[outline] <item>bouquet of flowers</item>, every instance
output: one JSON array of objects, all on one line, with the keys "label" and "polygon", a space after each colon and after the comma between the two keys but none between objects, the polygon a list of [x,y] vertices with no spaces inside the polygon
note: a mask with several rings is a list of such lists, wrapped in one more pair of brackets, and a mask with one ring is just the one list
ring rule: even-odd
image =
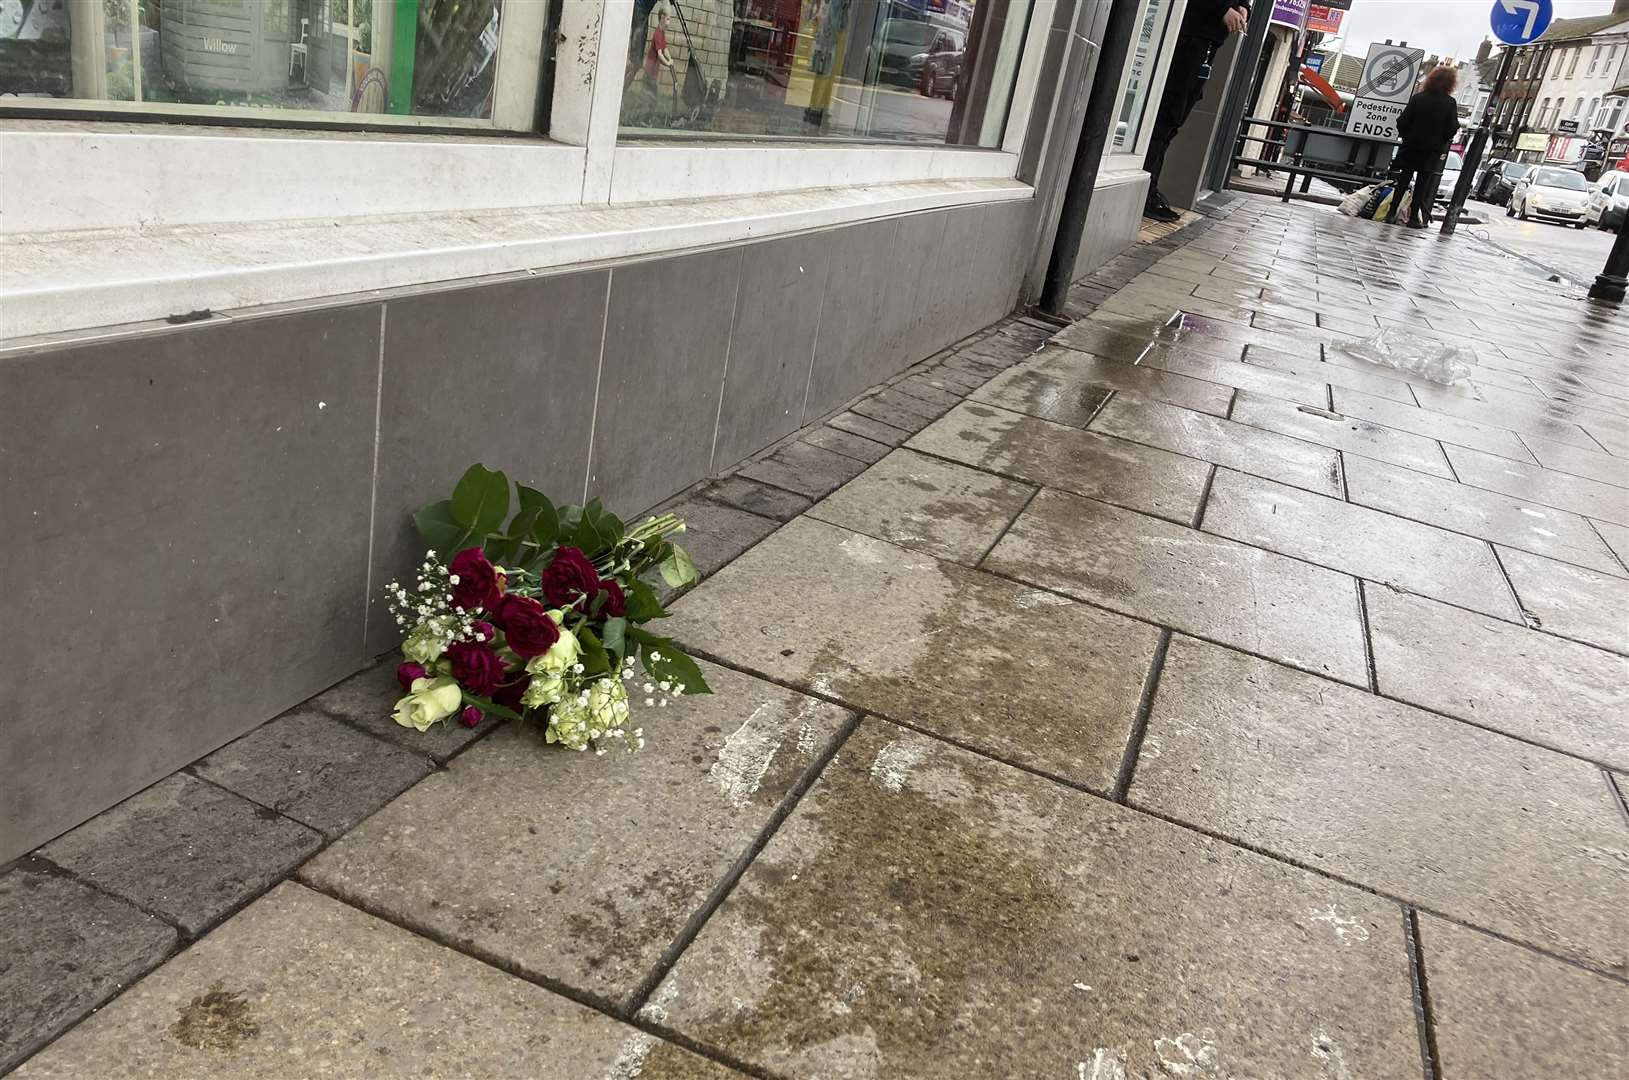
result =
[{"label": "bouquet of flowers", "polygon": [[515,484],[517,510],[510,518],[511,484],[503,473],[476,463],[463,474],[450,499],[424,506],[413,519],[428,548],[412,589],[394,581],[388,586],[391,612],[406,635],[397,675],[406,693],[393,712],[397,723],[422,731],[454,719],[471,728],[488,716],[540,719],[548,742],[599,753],[616,744],[633,751],[643,746],[643,728],[629,726],[631,697],[659,709],[680,695],[710,692],[697,665],[669,640],[647,630],[645,625],[667,614],[645,575],[654,570],[675,589],[695,583],[696,567],[670,537],[684,530],[684,523],[672,515],[656,516],[630,529],[593,499],[586,506],[556,505],[537,490]]}]

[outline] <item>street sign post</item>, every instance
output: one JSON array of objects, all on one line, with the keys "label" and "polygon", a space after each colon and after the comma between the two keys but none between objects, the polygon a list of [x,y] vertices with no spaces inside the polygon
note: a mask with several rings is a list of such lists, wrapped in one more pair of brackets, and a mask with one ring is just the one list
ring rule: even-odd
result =
[{"label": "street sign post", "polygon": [[1506,45],[1496,79],[1479,126],[1466,150],[1460,174],[1440,231],[1442,235],[1453,235],[1462,209],[1483,154],[1503,86],[1513,65],[1516,47],[1528,44],[1543,34],[1553,19],[1553,0],[1494,0],[1490,16],[1490,29]]},{"label": "street sign post", "polygon": [[1398,135],[1395,124],[1418,83],[1424,58],[1424,50],[1386,44],[1370,45],[1353,104],[1348,112],[1346,129],[1354,133],[1396,139]]}]

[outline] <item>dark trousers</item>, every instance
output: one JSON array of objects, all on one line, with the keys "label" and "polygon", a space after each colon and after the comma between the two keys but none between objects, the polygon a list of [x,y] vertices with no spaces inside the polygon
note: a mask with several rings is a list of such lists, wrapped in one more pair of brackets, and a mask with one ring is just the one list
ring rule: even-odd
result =
[{"label": "dark trousers", "polygon": [[1387,223],[1394,223],[1403,198],[1412,184],[1415,197],[1410,209],[1409,220],[1429,224],[1431,220],[1431,210],[1436,192],[1437,174],[1435,161],[1420,162],[1403,157],[1395,166],[1393,197],[1386,219]]},{"label": "dark trousers", "polygon": [[1204,94],[1212,48],[1208,41],[1194,37],[1180,37],[1173,53],[1164,89],[1155,118],[1144,167],[1150,175],[1150,197],[1157,191],[1165,157],[1170,144]]}]

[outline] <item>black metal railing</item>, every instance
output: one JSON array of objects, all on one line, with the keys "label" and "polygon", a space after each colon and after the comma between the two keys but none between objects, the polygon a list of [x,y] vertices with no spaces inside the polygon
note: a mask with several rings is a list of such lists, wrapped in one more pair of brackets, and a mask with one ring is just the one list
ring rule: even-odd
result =
[{"label": "black metal railing", "polygon": [[[1321,179],[1340,187],[1357,187],[1374,182],[1386,175],[1399,141],[1385,137],[1364,135],[1327,127],[1246,117],[1242,121],[1228,173],[1229,182],[1236,178],[1240,165],[1287,174],[1282,200],[1288,202],[1298,194],[1309,195],[1312,179]],[[1262,135],[1250,134],[1251,127],[1267,129]],[[1246,151],[1251,144],[1263,148],[1254,154]],[[1299,194],[1294,190],[1298,178],[1302,182]]]}]

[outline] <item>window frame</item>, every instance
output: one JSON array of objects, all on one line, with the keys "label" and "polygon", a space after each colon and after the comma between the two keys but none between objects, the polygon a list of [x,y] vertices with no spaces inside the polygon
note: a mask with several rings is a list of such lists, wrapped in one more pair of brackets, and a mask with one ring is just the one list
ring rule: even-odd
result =
[{"label": "window frame", "polygon": [[[1186,4],[1171,2],[1168,7],[1160,44],[1149,81],[1149,93],[1144,96],[1143,113],[1145,117],[1158,109],[1164,90],[1180,27],[1179,16]],[[1123,173],[1142,169],[1152,137],[1152,124],[1139,121],[1137,137],[1129,149],[1116,150],[1114,146],[1113,127],[1118,121],[1112,117],[1110,135],[1105,139],[1100,165],[1101,173]],[[1128,46],[1127,57],[1117,84],[1112,107],[1116,118],[1125,95],[1130,76],[1130,59],[1135,41]],[[1141,25],[1141,17],[1151,0],[1144,0],[1138,11],[1139,18],[1134,28]]]}]

